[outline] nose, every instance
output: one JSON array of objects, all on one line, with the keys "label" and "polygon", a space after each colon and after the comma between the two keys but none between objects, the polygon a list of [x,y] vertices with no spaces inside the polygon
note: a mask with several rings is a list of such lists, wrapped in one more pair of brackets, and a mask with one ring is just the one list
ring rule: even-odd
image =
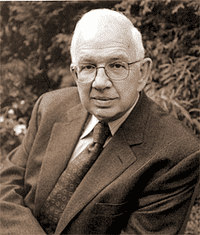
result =
[{"label": "nose", "polygon": [[97,73],[95,78],[92,84],[92,87],[98,90],[102,90],[108,88],[110,88],[112,85],[112,83],[108,76],[106,75],[104,67],[100,67],[97,69]]}]

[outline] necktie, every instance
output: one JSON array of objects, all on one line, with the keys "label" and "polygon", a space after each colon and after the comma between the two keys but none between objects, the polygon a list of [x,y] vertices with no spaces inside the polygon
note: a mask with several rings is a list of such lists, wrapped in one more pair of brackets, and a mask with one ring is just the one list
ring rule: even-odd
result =
[{"label": "necktie", "polygon": [[88,145],[73,161],[69,163],[69,164],[65,170],[61,175],[59,179],[54,188],[48,197],[45,203],[41,209],[38,219],[41,225],[48,234],[53,234],[56,228],[58,222],[68,202],[79,184],[86,174],[101,152],[104,144],[107,138],[111,134],[107,124],[103,122],[99,122],[94,128],[93,133],[93,143]]}]

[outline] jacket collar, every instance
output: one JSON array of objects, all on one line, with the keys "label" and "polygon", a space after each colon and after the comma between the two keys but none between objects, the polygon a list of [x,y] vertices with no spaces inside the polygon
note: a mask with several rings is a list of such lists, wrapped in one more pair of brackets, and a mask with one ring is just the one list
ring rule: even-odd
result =
[{"label": "jacket collar", "polygon": [[130,146],[142,143],[144,139],[144,134],[147,121],[149,113],[150,105],[150,104],[149,100],[144,92],[141,92],[141,94],[139,100],[134,108],[124,123],[123,123],[119,129],[123,129],[124,134],[127,141]]},{"label": "jacket collar", "polygon": [[81,104],[74,107],[67,112],[66,118],[67,122],[58,122],[54,124],[45,154],[43,160],[39,177],[38,183],[38,187],[36,191],[36,197],[35,195],[36,200],[35,205],[35,215],[37,216],[38,212],[56,183],[69,161],[75,147],[81,134],[81,132],[87,119],[88,114]]}]

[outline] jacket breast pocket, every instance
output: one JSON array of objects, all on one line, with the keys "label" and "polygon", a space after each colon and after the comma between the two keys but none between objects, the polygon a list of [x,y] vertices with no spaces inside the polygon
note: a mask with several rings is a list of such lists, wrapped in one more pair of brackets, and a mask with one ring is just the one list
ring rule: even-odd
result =
[{"label": "jacket breast pocket", "polygon": [[101,203],[96,203],[94,207],[93,214],[95,214],[97,216],[101,216],[110,217],[119,216],[126,213],[128,208],[128,204],[126,201],[125,203],[117,204]]}]

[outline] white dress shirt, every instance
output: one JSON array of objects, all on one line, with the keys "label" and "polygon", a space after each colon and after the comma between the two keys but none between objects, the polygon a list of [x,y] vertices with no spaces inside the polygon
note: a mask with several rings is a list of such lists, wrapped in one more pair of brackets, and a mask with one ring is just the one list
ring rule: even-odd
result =
[{"label": "white dress shirt", "polygon": [[[94,126],[100,121],[93,115],[91,115],[88,120],[85,128],[81,136],[73,153],[70,161],[71,161],[77,156],[85,149],[87,145],[93,142],[93,132]],[[104,147],[106,146],[112,137],[116,132],[122,124],[127,118],[135,106],[139,99],[139,94],[137,98],[137,99],[133,105],[123,116],[116,120],[112,122],[108,122],[108,125],[110,129],[112,136],[107,139],[104,145]]]}]

